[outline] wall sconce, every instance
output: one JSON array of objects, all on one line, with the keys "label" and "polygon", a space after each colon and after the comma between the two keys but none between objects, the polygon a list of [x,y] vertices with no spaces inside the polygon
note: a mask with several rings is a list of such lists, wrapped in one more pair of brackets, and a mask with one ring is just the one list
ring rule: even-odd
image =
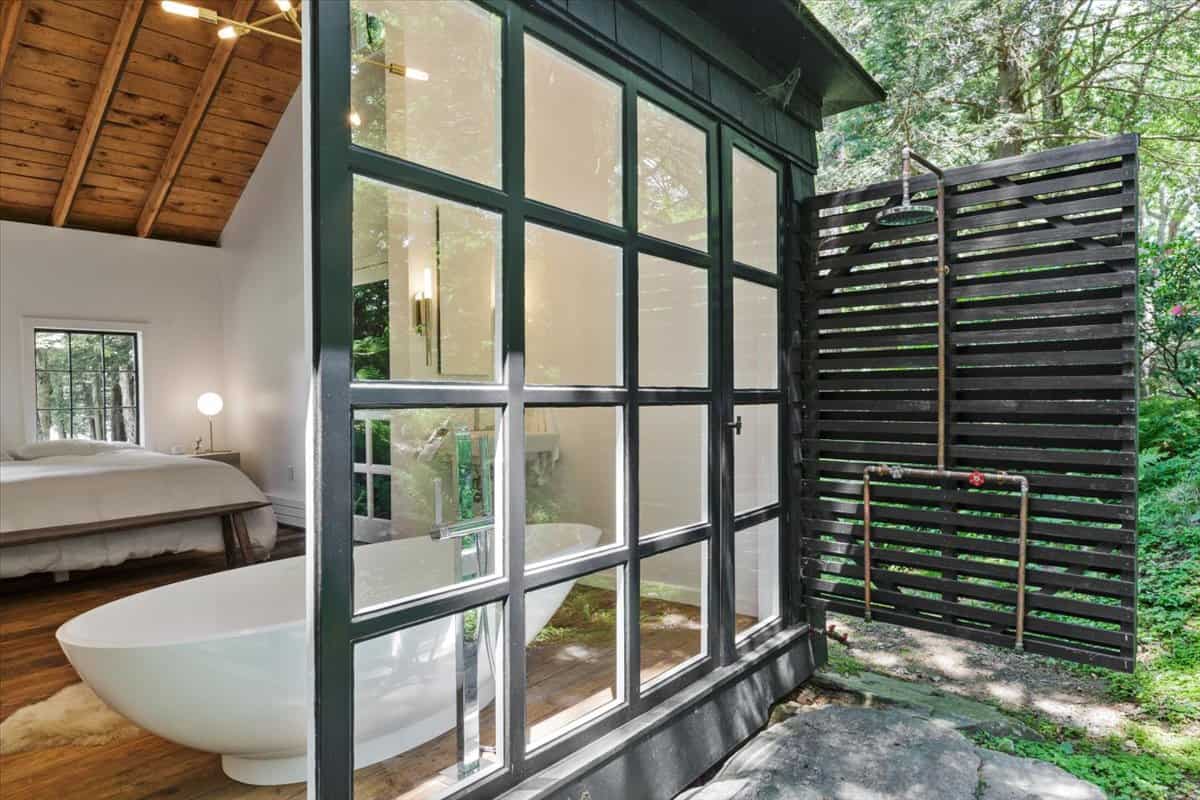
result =
[{"label": "wall sconce", "polygon": [[431,268],[425,268],[424,273],[423,289],[413,295],[413,311],[414,331],[425,339],[426,366],[432,366],[432,330],[433,308],[433,283],[432,272]]}]

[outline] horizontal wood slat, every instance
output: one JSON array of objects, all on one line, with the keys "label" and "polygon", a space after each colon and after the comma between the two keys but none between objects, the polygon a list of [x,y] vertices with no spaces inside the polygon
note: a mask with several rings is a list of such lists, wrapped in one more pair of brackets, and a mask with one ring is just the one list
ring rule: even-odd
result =
[{"label": "horizontal wood slat", "polygon": [[[1028,476],[1030,484],[1025,647],[1034,652],[1128,671],[1135,657],[1136,487],[1136,138],[1120,137],[947,171],[947,468],[1001,471]],[[802,402],[794,413],[795,499],[800,510],[806,597],[812,602],[850,614],[863,614],[862,470],[871,463],[934,466],[937,455],[937,357],[936,226],[931,222],[904,228],[878,228],[873,220],[880,209],[900,202],[898,180],[810,198],[795,213],[809,232],[798,263],[803,285],[790,358],[793,392]],[[877,619],[1005,646],[1016,640],[1018,494],[999,488],[878,478],[872,481],[872,614]],[[920,202],[932,202],[932,176],[920,175],[912,183]]]}]

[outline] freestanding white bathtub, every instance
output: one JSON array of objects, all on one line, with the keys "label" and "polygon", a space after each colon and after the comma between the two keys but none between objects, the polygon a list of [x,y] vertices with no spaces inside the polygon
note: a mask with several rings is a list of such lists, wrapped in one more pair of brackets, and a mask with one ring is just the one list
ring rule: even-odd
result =
[{"label": "freestanding white bathtub", "polygon": [[[304,781],[307,707],[304,558],[298,557],[222,572],[146,591],[98,607],[67,622],[57,630],[58,642],[81,677],[107,704],[143,728],[181,745],[220,754],[226,775],[254,786]],[[359,645],[355,651],[355,766],[363,767],[404,752],[456,727],[456,627],[452,618],[415,626]],[[404,586],[404,576],[427,565],[405,553],[406,539],[357,547],[354,552],[360,607],[371,603],[370,587]],[[579,553],[595,545],[602,531],[589,525],[555,523],[527,526],[527,556],[531,562]],[[526,641],[531,641],[556,612],[574,583],[567,582],[526,596]],[[480,709],[493,700],[492,668],[481,641],[478,680]],[[490,630],[498,630],[498,620],[490,619]]]}]

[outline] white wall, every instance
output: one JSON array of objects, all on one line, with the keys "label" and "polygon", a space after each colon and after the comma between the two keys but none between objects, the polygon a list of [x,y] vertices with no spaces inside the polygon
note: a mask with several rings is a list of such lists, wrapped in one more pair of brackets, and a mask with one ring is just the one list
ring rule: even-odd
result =
[{"label": "white wall", "polygon": [[226,255],[222,317],[226,396],[225,422],[231,442],[243,452],[243,467],[273,501],[283,521],[303,525],[304,463],[304,427],[310,369],[305,346],[302,180],[302,124],[299,94],[287,109],[222,235],[222,250]]},{"label": "white wall", "polygon": [[[143,378],[145,431],[144,442],[151,448],[164,450],[187,445],[198,436],[208,437],[206,419],[196,411],[196,396],[206,391],[225,392],[221,311],[225,253],[221,249],[0,220],[0,449],[18,448],[26,439],[26,420],[32,413],[23,374],[26,363],[22,330],[24,318],[54,318],[145,323]],[[218,444],[224,444],[222,431],[218,430]]]}]

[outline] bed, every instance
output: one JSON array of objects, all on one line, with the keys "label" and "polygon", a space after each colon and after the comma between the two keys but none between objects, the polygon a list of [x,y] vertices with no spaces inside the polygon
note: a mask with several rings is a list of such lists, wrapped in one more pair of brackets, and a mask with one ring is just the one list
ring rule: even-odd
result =
[{"label": "bed", "polygon": [[74,442],[58,445],[43,443],[18,450],[19,460],[0,461],[0,578],[12,578],[37,573],[64,573],[120,564],[129,560],[182,552],[225,553],[229,564],[265,558],[274,547],[277,531],[273,510],[264,494],[237,468],[220,462],[151,452],[134,446]]}]

